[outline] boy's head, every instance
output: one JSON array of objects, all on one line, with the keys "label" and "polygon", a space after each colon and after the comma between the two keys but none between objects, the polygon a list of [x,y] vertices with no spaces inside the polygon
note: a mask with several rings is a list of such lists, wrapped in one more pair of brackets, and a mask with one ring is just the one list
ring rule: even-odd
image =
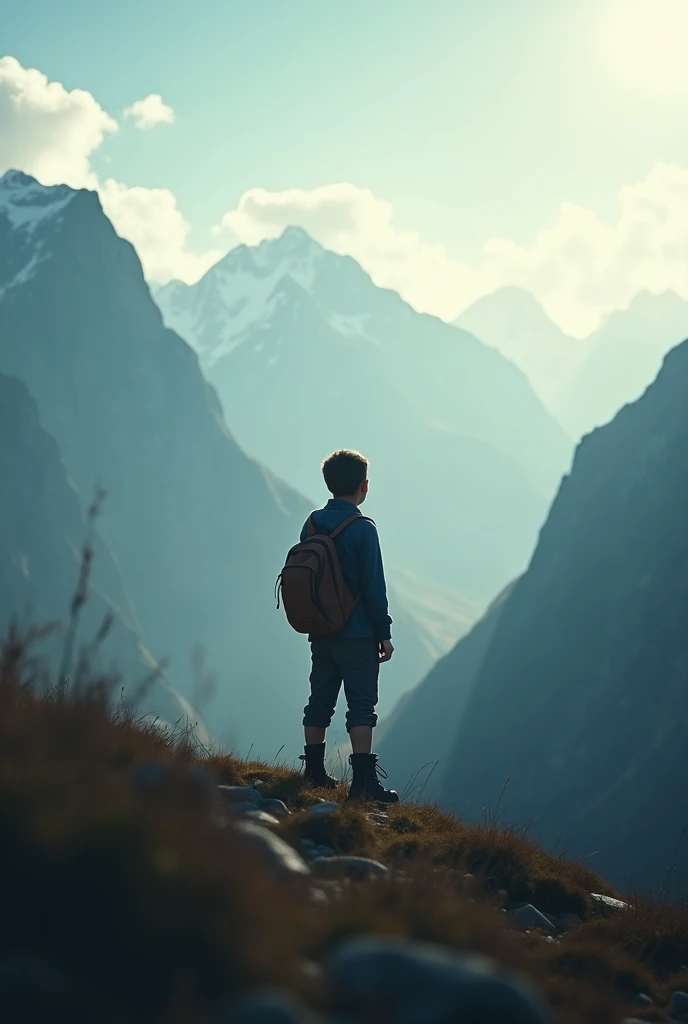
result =
[{"label": "boy's head", "polygon": [[365,499],[368,492],[368,460],[358,452],[351,450],[338,450],[332,454],[323,462],[322,467],[323,476],[328,489],[334,497],[346,499],[359,506]]}]

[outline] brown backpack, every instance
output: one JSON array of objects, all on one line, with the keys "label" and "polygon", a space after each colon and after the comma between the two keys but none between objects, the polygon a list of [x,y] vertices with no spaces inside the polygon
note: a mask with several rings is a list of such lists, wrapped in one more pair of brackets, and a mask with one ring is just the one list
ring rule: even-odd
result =
[{"label": "brown backpack", "polygon": [[296,544],[288,553],[285,565],[276,582],[277,607],[280,607],[280,594],[289,623],[297,632],[325,635],[337,632],[345,625],[360,600],[361,595],[353,596],[344,580],[338,555],[334,541],[352,522],[368,518],[355,513],[347,518],[328,534],[316,529],[311,514],[307,523],[307,539]]}]

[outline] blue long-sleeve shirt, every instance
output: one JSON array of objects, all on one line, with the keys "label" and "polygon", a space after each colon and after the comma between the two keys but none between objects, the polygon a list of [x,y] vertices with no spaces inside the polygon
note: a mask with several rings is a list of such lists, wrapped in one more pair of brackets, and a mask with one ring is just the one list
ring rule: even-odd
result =
[{"label": "blue long-sleeve shirt", "polygon": [[[361,521],[350,524],[335,540],[343,577],[352,595],[362,595],[350,618],[337,635],[347,639],[374,637],[379,641],[390,640],[392,618],[389,614],[385,577],[377,529],[373,524],[363,517],[358,507],[347,501],[332,498],[326,506],[312,514],[314,526],[328,533],[351,515],[361,516]],[[301,540],[307,539],[307,522],[301,533]]]}]

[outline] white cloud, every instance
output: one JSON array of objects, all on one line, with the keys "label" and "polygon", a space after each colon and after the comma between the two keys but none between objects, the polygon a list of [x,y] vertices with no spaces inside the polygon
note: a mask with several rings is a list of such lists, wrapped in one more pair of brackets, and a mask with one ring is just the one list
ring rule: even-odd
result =
[{"label": "white cloud", "polygon": [[551,317],[568,332],[582,337],[591,332],[608,312],[625,307],[639,290],[660,292],[671,288],[688,300],[688,168],[658,163],[643,181],[622,188],[618,195],[618,216],[613,223],[604,222],[595,211],[564,202],[550,225],[537,233],[530,244],[522,246],[504,238],[487,240],[480,258],[474,266],[452,258],[443,246],[427,244],[417,232],[398,230],[391,205],[371,192],[348,183],[275,192],[255,188],[243,194],[236,209],[223,216],[222,226],[248,245],[279,234],[287,224],[299,224],[327,247],[356,258],[379,285],[397,289],[414,307],[452,320],[475,299],[504,285],[516,285],[535,293]]},{"label": "white cloud", "polygon": [[[581,336],[593,330],[605,314],[627,305],[638,291],[672,289],[688,300],[688,167],[658,163],[642,181],[619,189],[617,216],[607,223],[593,210],[565,202],[549,223],[526,246],[507,239],[489,239],[473,266],[452,257],[444,246],[426,243],[418,232],[398,229],[391,204],[368,190],[346,183],[272,192],[257,188],[245,192],[236,207],[222,218],[222,228],[249,245],[279,234],[287,224],[298,224],[329,248],[356,257],[379,285],[397,289],[414,307],[451,319],[477,298],[503,285],[517,285],[533,292],[563,329]],[[0,58],[0,174],[13,167],[30,173],[46,184],[65,182],[73,186],[99,188],[105,209],[118,231],[136,245],[148,279],[162,283],[174,276],[193,283],[221,254],[219,248],[196,254],[189,246],[190,228],[170,190],[126,185],[111,178],[101,184],[90,163],[93,155],[118,125],[89,92],[81,89],[68,90],[36,69],[26,69],[13,57]],[[169,113],[158,93],[138,103],[146,104],[152,99]]]},{"label": "white cloud", "polygon": [[199,255],[188,250],[187,245],[191,228],[178,207],[175,196],[170,190],[162,188],[153,189],[136,186],[130,187],[109,178],[99,188],[103,208],[119,233],[133,243],[139,254],[147,279],[162,284],[175,277],[191,282],[195,281],[224,254],[224,250],[211,250]]},{"label": "white cloud", "polygon": [[[51,82],[40,70],[24,68],[14,57],[0,58],[0,175],[9,169],[19,169],[34,176],[44,184],[66,183],[73,187],[98,189],[106,212],[118,232],[135,244],[148,280],[163,283],[175,277],[194,282],[221,254],[217,249],[198,255],[187,248],[190,227],[178,207],[175,196],[165,188],[129,187],[111,178],[101,183],[91,165],[91,158],[102,144],[106,134],[118,131],[118,124],[98,103],[91,93],[81,89],[68,91],[60,82]],[[170,120],[173,113],[155,94],[133,106],[142,106],[141,118]]]},{"label": "white cloud", "polygon": [[124,117],[133,119],[137,129],[147,129],[156,125],[173,123],[175,119],[175,114],[172,107],[164,103],[160,94],[151,94],[146,97],[135,102],[123,112]]},{"label": "white cloud", "polygon": [[68,90],[59,82],[51,82],[38,70],[25,68],[12,56],[0,58],[0,174],[13,167],[35,176],[45,184],[66,183],[74,187],[94,187],[96,179],[90,165],[91,154],[101,145],[106,134],[118,131],[118,124],[101,107],[90,93],[81,89]]}]

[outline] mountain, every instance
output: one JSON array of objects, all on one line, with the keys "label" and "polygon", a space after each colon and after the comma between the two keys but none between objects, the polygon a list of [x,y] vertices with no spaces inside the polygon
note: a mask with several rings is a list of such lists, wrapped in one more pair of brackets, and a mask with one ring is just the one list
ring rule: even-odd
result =
[{"label": "mountain", "polygon": [[538,301],[531,293],[516,287],[505,287],[479,299],[464,312],[453,324],[469,332],[500,352],[522,370],[545,405],[551,410],[561,391],[578,371],[585,359],[589,348],[588,342],[569,337],[549,318]]},{"label": "mountain", "polygon": [[[215,391],[205,382],[194,351],[161,321],[132,246],[118,237],[102,211],[97,194],[60,187],[44,188],[33,179],[13,171],[0,180],[0,370],[24,380],[39,407],[42,424],[57,441],[69,475],[85,505],[99,483],[110,491],[99,530],[117,563],[141,637],[156,657],[168,659],[171,678],[182,693],[198,702],[202,686],[193,652],[199,646],[205,654],[205,670],[216,675],[215,691],[202,710],[212,731],[228,744],[272,757],[283,746],[289,756],[301,745],[301,711],[307,696],[308,654],[306,642],[290,630],[273,597],[276,576],[312,505],[259,464],[246,456],[227,429]],[[383,713],[427,672],[433,657],[428,633],[394,602],[392,606],[397,638],[406,655],[384,673]]]},{"label": "mountain", "polygon": [[480,668],[493,636],[503,608],[513,586],[509,586],[493,603],[452,652],[439,660],[420,684],[401,699],[391,715],[382,722],[377,734],[376,744],[389,775],[408,800],[421,795],[426,799],[436,801],[442,798],[444,773]]},{"label": "mountain", "polygon": [[[56,444],[40,425],[36,404],[20,380],[0,374],[0,479],[4,488],[0,507],[0,635],[3,641],[11,624],[16,623],[23,632],[52,623],[56,628],[41,640],[32,653],[42,657],[55,682],[62,664],[66,641],[66,623],[81,567],[81,553],[87,538],[94,552],[87,602],[81,611],[74,659],[63,666],[70,673],[84,645],[91,645],[93,670],[109,672],[115,664],[121,673],[125,698],[132,698],[139,684],[149,675],[155,663],[137,633],[138,628],[117,568],[105,544],[87,523],[79,498],[68,478]],[[138,708],[173,724],[181,717],[196,724],[200,738],[208,737],[197,713],[162,675],[138,697]],[[114,619],[109,632],[94,649],[92,643],[106,615]]]},{"label": "mountain", "polygon": [[[502,820],[530,826],[540,840],[569,854],[585,858],[619,885],[661,888],[673,863],[671,887],[688,888],[688,848],[680,843],[688,818],[686,722],[688,718],[688,475],[688,342],[670,352],[657,379],[640,399],[622,409],[610,424],[589,434],[578,447],[570,476],[562,483],[530,567],[506,601],[462,719],[441,790],[447,806],[457,800],[477,818],[486,806],[496,804],[507,780]],[[463,641],[453,653],[459,686],[459,661]]]},{"label": "mountain", "polygon": [[671,291],[658,295],[642,292],[635,297],[628,308],[611,315],[603,326],[591,337],[588,357],[579,372],[559,396],[554,406],[555,414],[573,436],[579,437],[595,427],[607,423],[623,405],[638,398],[655,378],[668,351],[688,336],[688,304]]},{"label": "mountain", "polygon": [[523,374],[493,349],[434,317],[415,312],[394,292],[377,288],[355,260],[326,251],[299,228],[290,228],[278,239],[234,249],[193,287],[175,282],[155,293],[166,321],[195,346],[208,379],[214,384],[241,446],[313,497],[320,494],[319,461],[336,447],[357,447],[371,457],[375,514],[390,558],[427,582],[452,588],[483,604],[527,563],[549,502],[570,457],[570,441],[540,403]]}]

